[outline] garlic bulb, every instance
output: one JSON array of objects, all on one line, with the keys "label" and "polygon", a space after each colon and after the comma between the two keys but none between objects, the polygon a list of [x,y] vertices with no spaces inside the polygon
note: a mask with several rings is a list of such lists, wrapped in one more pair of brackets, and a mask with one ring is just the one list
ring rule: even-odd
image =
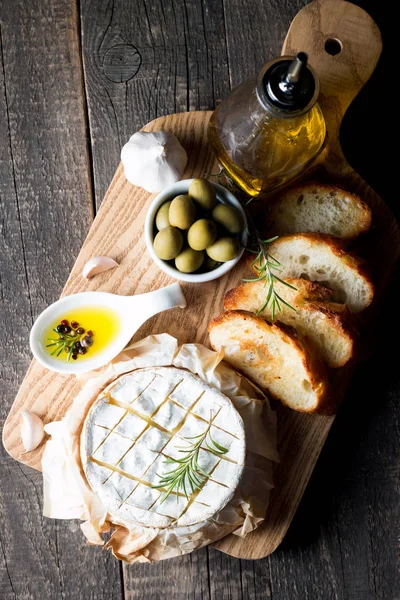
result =
[{"label": "garlic bulb", "polygon": [[125,176],[130,183],[139,186],[152,193],[156,193],[179,180],[182,176],[187,163],[187,153],[174,135],[166,131],[150,132],[140,132],[134,134],[121,150],[121,158],[124,168]]},{"label": "garlic bulb", "polygon": [[44,436],[44,428],[42,420],[36,415],[27,411],[21,411],[19,414],[20,430],[22,442],[25,449],[25,453],[32,451],[40,444]]},{"label": "garlic bulb", "polygon": [[97,274],[108,270],[116,267],[118,264],[115,260],[109,257],[103,256],[96,256],[89,259],[85,265],[82,271],[82,277],[88,279],[93,276]]}]

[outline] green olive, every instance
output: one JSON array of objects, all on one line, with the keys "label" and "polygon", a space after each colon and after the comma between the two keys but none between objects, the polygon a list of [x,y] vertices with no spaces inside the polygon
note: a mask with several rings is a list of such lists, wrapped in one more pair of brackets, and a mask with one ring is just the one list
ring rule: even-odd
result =
[{"label": "green olive", "polygon": [[192,183],[190,184],[188,192],[189,196],[203,209],[209,211],[215,206],[216,202],[216,192],[214,186],[207,179],[194,179]]},{"label": "green olive", "polygon": [[216,240],[213,244],[206,249],[207,255],[212,259],[218,262],[226,262],[233,259],[237,257],[240,251],[240,246],[238,241],[230,237],[225,237]]},{"label": "green olive", "polygon": [[196,215],[195,207],[192,201],[188,195],[179,195],[172,201],[169,210],[169,220],[171,225],[180,229],[185,230],[189,228],[195,220],[195,213]]},{"label": "green olive", "polygon": [[218,262],[212,259],[208,256],[207,256],[204,262],[204,269],[207,271],[211,271],[215,269],[220,266],[221,263]]},{"label": "green olive", "polygon": [[170,260],[176,257],[181,251],[183,244],[183,238],[181,232],[176,227],[168,226],[157,233],[153,243],[155,252],[158,258],[165,260]]},{"label": "green olive", "polygon": [[243,228],[243,222],[242,217],[240,213],[237,209],[232,206],[225,204],[219,204],[212,210],[212,217],[215,222],[223,226],[229,233],[233,234],[237,234],[241,232]]},{"label": "green olive", "polygon": [[169,217],[169,208],[171,204],[171,201],[166,201],[158,210],[155,219],[155,224],[158,231],[160,231],[165,228],[169,226],[170,226]]},{"label": "green olive", "polygon": [[188,243],[191,248],[198,251],[206,249],[209,246],[215,241],[217,234],[217,230],[216,226],[214,222],[207,219],[199,219],[191,226],[188,232]]},{"label": "green olive", "polygon": [[200,251],[197,251],[187,246],[175,259],[175,265],[177,269],[181,272],[186,273],[191,273],[195,271],[202,265],[204,258],[204,253]]}]

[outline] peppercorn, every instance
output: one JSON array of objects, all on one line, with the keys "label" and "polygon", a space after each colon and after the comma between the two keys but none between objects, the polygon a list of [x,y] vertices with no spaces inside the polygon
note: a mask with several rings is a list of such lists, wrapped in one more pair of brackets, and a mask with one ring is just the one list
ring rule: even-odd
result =
[{"label": "peppercorn", "polygon": [[93,344],[93,340],[91,337],[87,336],[86,336],[82,339],[81,344],[84,347],[91,347]]}]

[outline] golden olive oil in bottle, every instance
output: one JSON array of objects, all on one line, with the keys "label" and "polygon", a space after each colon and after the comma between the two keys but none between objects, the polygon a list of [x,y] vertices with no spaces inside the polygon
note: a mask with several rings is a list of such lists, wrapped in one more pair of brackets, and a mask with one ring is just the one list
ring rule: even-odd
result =
[{"label": "golden olive oil in bottle", "polygon": [[273,60],[263,67],[256,80],[250,80],[238,86],[217,108],[211,116],[208,133],[209,142],[218,161],[232,181],[252,197],[267,194],[295,179],[300,173],[312,163],[325,146],[326,136],[326,126],[322,112],[317,102],[319,91],[319,82],[315,72],[307,63],[307,55],[303,51],[295,57],[284,56]]}]

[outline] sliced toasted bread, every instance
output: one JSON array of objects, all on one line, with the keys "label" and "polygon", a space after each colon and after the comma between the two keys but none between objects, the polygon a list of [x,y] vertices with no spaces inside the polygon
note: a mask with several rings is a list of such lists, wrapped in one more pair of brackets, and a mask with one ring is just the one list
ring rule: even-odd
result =
[{"label": "sliced toasted bread", "polygon": [[[292,300],[294,296],[298,300],[305,299],[309,300],[324,301],[328,302],[332,300],[334,296],[334,292],[329,288],[320,283],[304,279],[294,278],[286,278],[285,281],[297,289],[293,290],[284,285],[286,293],[290,293]],[[280,286],[279,282],[276,283]]]},{"label": "sliced toasted bread", "polygon": [[[326,294],[333,293],[323,286],[304,280],[291,278],[286,281],[296,289],[290,288],[276,281],[275,288],[280,297],[294,308],[281,303],[281,309],[275,316],[276,320],[290,326],[294,327],[298,333],[309,338],[328,366],[334,368],[342,367],[354,357],[355,337],[351,329],[345,322],[349,322],[350,313],[345,305],[326,301]],[[258,312],[265,302],[266,294],[266,287],[262,281],[245,283],[227,292],[224,302],[224,310],[244,310],[254,313],[267,320],[272,320],[271,303],[262,310]],[[310,300],[309,295],[315,299]]]},{"label": "sliced toasted bread", "polygon": [[316,232],[328,234],[348,240],[353,239],[370,228],[372,219],[371,210],[357,195],[346,191],[336,186],[312,182],[287,189],[274,199],[267,221],[270,226],[271,236],[305,232]]},{"label": "sliced toasted bread", "polygon": [[307,340],[300,337],[292,329],[279,324],[270,324],[263,319],[245,311],[228,311],[210,322],[209,330],[211,345],[215,350],[223,350],[227,362],[272,395],[295,410],[306,412],[317,412],[321,414],[330,414],[334,411],[324,364],[315,352]]},{"label": "sliced toasted bread", "polygon": [[[366,270],[364,261],[344,251],[338,242],[330,236],[321,234],[302,233],[280,237],[269,245],[269,253],[281,263],[279,277],[284,278],[300,278],[321,282],[335,292],[334,300],[346,304],[351,312],[359,312],[367,307],[372,302],[374,293],[374,286]],[[257,263],[251,267],[257,275]]]}]

